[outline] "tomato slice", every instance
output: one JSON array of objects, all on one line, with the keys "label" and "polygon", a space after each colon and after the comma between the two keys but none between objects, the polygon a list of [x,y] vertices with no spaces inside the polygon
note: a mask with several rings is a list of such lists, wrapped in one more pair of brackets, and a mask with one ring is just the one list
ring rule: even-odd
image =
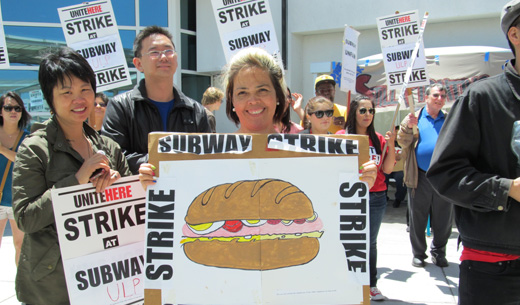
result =
[{"label": "tomato slice", "polygon": [[270,220],[267,220],[267,223],[271,225],[275,225],[280,223],[282,221],[279,219],[274,219]]},{"label": "tomato slice", "polygon": [[299,224],[304,224],[306,221],[306,219],[296,219],[295,218],[294,223]]},{"label": "tomato slice", "polygon": [[241,230],[243,226],[242,222],[239,220],[227,220],[223,226],[223,230],[224,229],[230,232],[237,232]]}]

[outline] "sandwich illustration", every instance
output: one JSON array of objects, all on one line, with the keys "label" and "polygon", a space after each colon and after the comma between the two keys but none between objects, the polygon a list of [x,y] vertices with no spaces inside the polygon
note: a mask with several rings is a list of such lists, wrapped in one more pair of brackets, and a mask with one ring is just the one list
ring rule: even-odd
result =
[{"label": "sandwich illustration", "polygon": [[260,180],[247,180],[217,185],[203,192],[194,199],[188,209],[183,230],[182,244],[187,258],[196,263],[208,266],[249,270],[269,270],[305,264],[313,260],[319,252],[319,239],[322,235],[322,223],[314,209],[310,200],[299,188],[288,182],[274,179],[264,179]]}]

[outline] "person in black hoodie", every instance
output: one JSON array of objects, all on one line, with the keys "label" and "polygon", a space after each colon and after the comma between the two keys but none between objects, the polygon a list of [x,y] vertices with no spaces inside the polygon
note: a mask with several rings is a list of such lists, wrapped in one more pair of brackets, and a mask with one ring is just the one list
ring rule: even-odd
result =
[{"label": "person in black hoodie", "polygon": [[[463,247],[461,258],[459,281],[459,304],[520,304],[520,161],[519,157],[520,131],[520,62],[512,60],[506,64],[503,73],[475,82],[458,99],[451,110],[438,138],[427,176],[435,190],[454,204],[455,218]],[[517,59],[520,49],[520,0],[514,0],[504,6],[500,24]]]}]

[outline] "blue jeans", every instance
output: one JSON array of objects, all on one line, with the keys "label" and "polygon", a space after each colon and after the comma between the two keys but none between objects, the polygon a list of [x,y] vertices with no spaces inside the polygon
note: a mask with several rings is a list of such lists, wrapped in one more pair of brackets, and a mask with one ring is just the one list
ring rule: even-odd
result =
[{"label": "blue jeans", "polygon": [[370,287],[375,287],[377,283],[377,237],[387,205],[386,195],[386,191],[382,191],[380,192],[370,192],[369,202],[370,242],[369,266],[370,276]]}]

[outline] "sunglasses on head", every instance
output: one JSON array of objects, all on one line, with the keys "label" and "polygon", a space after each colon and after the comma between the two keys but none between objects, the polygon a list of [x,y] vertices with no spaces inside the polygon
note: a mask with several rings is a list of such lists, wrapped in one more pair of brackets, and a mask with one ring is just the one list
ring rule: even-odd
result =
[{"label": "sunglasses on head", "polygon": [[373,108],[367,108],[361,107],[363,108],[359,108],[359,113],[362,115],[366,114],[367,110],[368,112],[368,113],[373,115],[375,113],[375,109]]},{"label": "sunglasses on head", "polygon": [[106,103],[95,103],[95,107],[99,106],[104,108],[108,106],[107,105]]},{"label": "sunglasses on head", "polygon": [[324,110],[326,111],[318,110],[320,111],[311,112],[307,113],[310,115],[314,114],[317,118],[322,118],[325,114],[328,117],[332,117],[334,111],[332,110]]},{"label": "sunglasses on head", "polygon": [[10,112],[14,109],[15,112],[21,112],[22,110],[23,109],[19,106],[14,106],[4,105],[3,108],[5,111]]}]

